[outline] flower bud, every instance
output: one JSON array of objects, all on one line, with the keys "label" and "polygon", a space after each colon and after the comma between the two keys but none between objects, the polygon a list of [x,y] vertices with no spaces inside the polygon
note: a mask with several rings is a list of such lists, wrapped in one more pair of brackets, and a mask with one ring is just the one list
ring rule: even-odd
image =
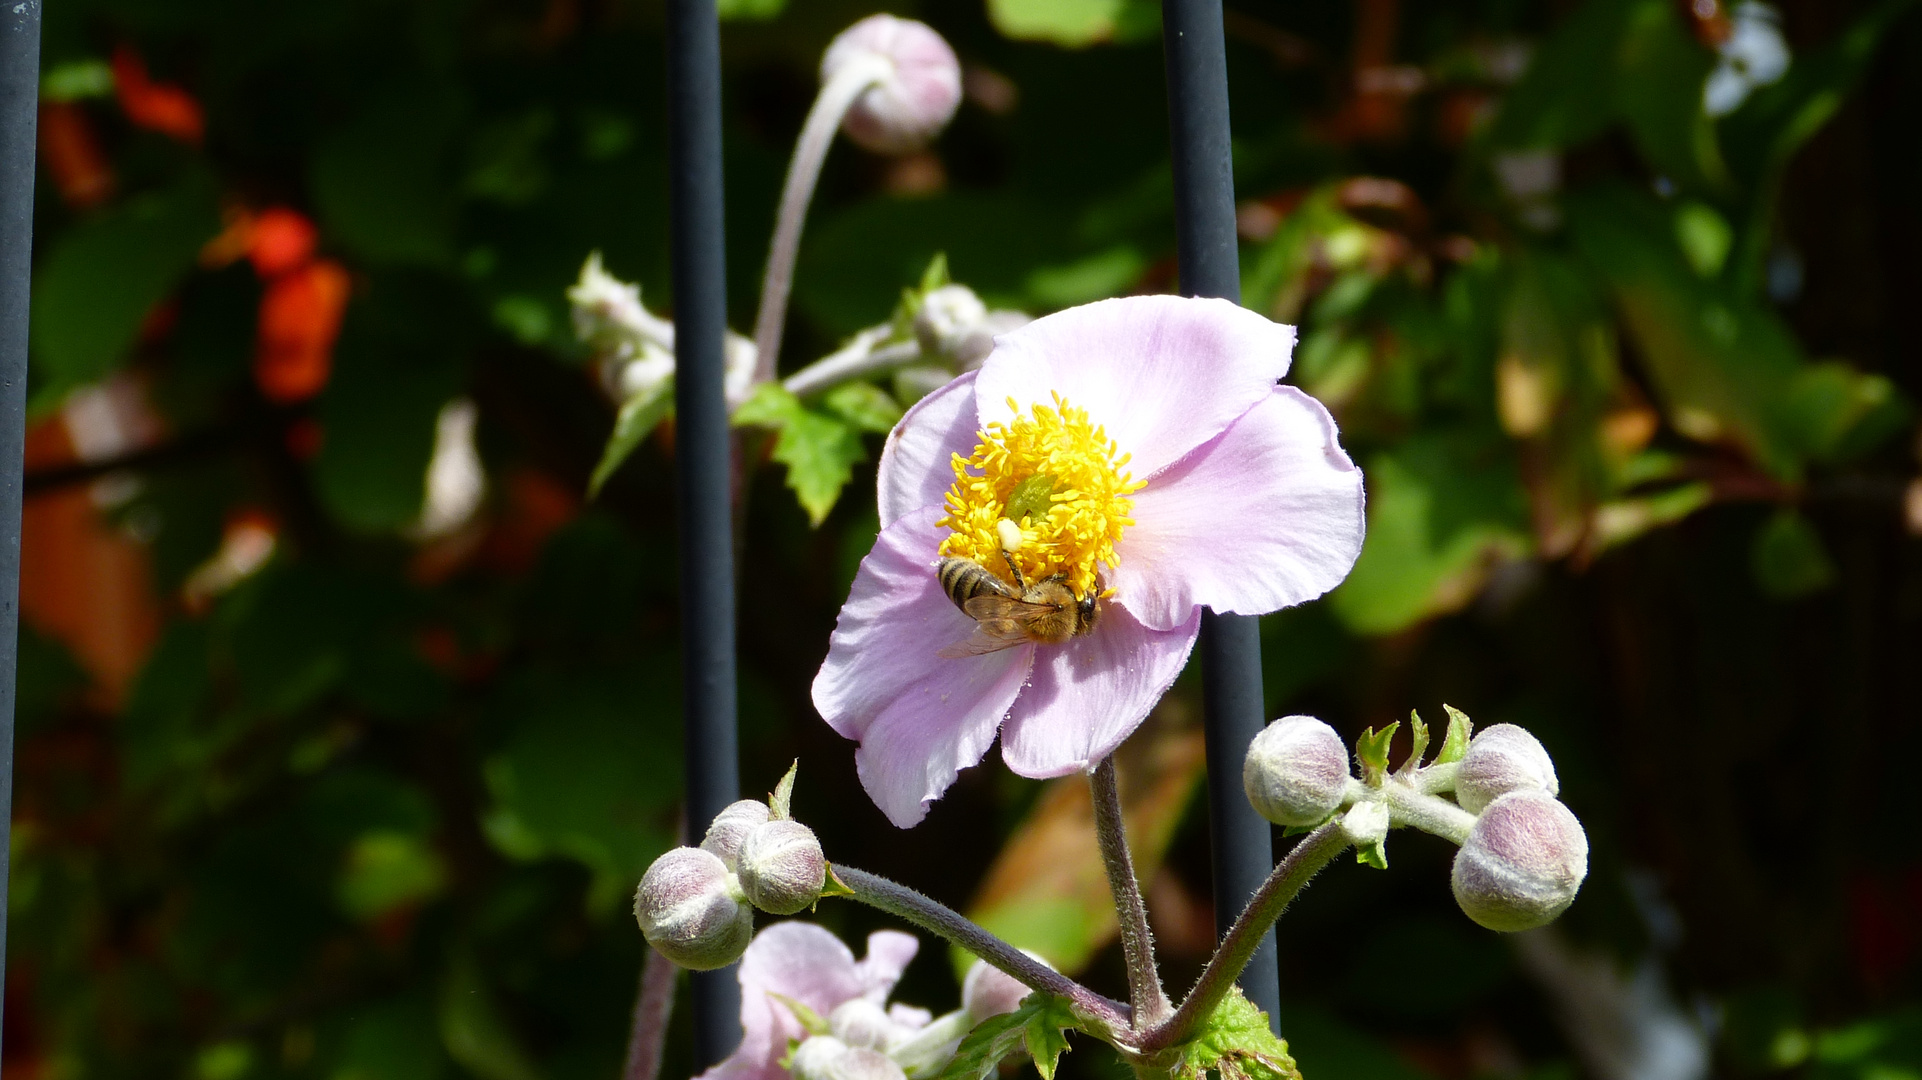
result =
[{"label": "flower bud", "polygon": [[755,800],[740,800],[724,808],[707,829],[700,847],[718,856],[728,869],[737,871],[742,844],[750,830],[769,821],[770,809],[766,803]]},{"label": "flower bud", "polygon": [[742,845],[737,870],[743,891],[753,905],[772,914],[787,915],[804,910],[819,899],[826,880],[826,863],[820,844],[811,829],[797,821],[785,819],[765,822],[749,831]]},{"label": "flower bud", "polygon": [[[998,1015],[1013,1012],[1032,991],[1018,980],[983,961],[975,960],[964,978],[962,989],[962,1005],[969,1017],[976,1022]],[[1036,954],[1029,952],[1030,957],[1041,960]]]},{"label": "flower bud", "polygon": [[895,1038],[899,1026],[883,1006],[864,997],[858,997],[849,1000],[834,1008],[827,1018],[830,1033],[850,1047],[864,1047],[885,1052]]},{"label": "flower bud", "polygon": [[795,1049],[790,1059],[789,1070],[793,1080],[905,1080],[904,1070],[882,1053],[866,1047],[851,1047],[832,1035],[820,1035],[805,1039]]},{"label": "flower bud", "polygon": [[932,290],[926,294],[914,320],[914,330],[917,341],[925,355],[953,356],[988,315],[987,307],[973,290],[964,285],[950,284]]},{"label": "flower bud", "polygon": [[820,74],[824,84],[863,55],[879,56],[891,66],[891,73],[868,88],[852,105],[843,122],[843,130],[857,144],[880,153],[902,153],[920,148],[948,124],[961,100],[960,63],[950,46],[935,30],[920,22],[878,13],[860,21],[837,36],[824,55]]},{"label": "flower bud", "polygon": [[634,914],[647,941],[671,962],[697,971],[720,968],[740,958],[752,935],[752,909],[742,902],[720,857],[706,850],[683,847],[666,852],[651,865],[641,881],[634,900]]},{"label": "flower bud", "polygon": [[1515,932],[1542,926],[1555,919],[1571,904],[1586,874],[1588,849],[1585,833],[1573,813],[1548,794],[1531,788],[1500,795],[1485,807],[1453,862],[1452,887],[1459,906],[1473,921],[1494,931]]},{"label": "flower bud", "polygon": [[1309,716],[1289,716],[1274,721],[1253,739],[1244,763],[1244,789],[1254,807],[1267,821],[1286,826],[1316,825],[1340,806],[1350,776],[1347,750],[1339,735],[1328,724]]},{"label": "flower bud", "polygon": [[1510,791],[1539,790],[1551,796],[1559,794],[1559,785],[1551,759],[1537,739],[1524,729],[1510,724],[1499,724],[1484,729],[1474,736],[1459,766],[1455,782],[1456,799],[1463,809],[1478,814],[1496,798]]}]

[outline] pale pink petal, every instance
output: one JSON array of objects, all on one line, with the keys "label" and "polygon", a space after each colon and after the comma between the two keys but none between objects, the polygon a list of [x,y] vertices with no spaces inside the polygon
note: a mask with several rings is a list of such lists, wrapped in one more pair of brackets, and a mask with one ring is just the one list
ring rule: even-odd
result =
[{"label": "pale pink petal", "polygon": [[976,397],[982,422],[1003,421],[1059,394],[1071,404],[1084,410],[1132,460],[1125,468],[1137,479],[1148,478],[1216,435],[1266,395],[1288,368],[1295,330],[1222,299],[1140,296],[1100,301],[1047,316],[997,338],[995,349],[978,373]]},{"label": "pale pink petal", "polygon": [[908,965],[918,952],[919,940],[914,935],[898,931],[882,930],[870,934],[867,943],[867,956],[856,965],[857,973],[864,987],[863,994],[877,1004],[884,1003]]},{"label": "pale pink petal", "polygon": [[830,652],[813,684],[813,700],[820,714],[838,733],[862,743],[856,754],[857,771],[870,797],[897,826],[909,828],[924,817],[927,805],[949,787],[960,770],[981,760],[1027,675],[1033,651],[1032,644],[964,659],[939,657],[939,649],[967,639],[975,622],[957,609],[942,590],[935,576],[936,551],[944,531],[935,527],[941,509],[930,507],[909,514],[883,529],[861,566],[830,641]]},{"label": "pale pink petal", "polygon": [[1134,495],[1133,526],[1126,529],[1116,550],[1121,563],[1105,577],[1120,599],[1149,627],[1171,628],[1190,618],[1196,606],[1243,614],[1261,614],[1322,596],[1347,576],[1359,553],[1365,529],[1362,474],[1341,448],[1334,420],[1319,402],[1293,387],[1278,387],[1225,432],[1169,468]]},{"label": "pale pink petal", "polygon": [[883,528],[915,509],[943,504],[944,495],[954,480],[951,464],[953,454],[971,455],[977,443],[979,426],[974,396],[975,372],[966,373],[926,396],[909,409],[888,436],[879,464],[877,498],[880,521]]},{"label": "pale pink petal", "polygon": [[758,931],[743,955],[738,974],[742,989],[742,1042],[733,1054],[702,1075],[703,1080],[786,1080],[787,1071],[778,1064],[787,1054],[789,1040],[804,1037],[805,1031],[785,1005],[770,997],[770,993],[794,999],[824,1016],[835,1006],[862,993],[865,986],[852,953],[833,933],[813,924],[791,921],[772,924]]},{"label": "pale pink petal", "polygon": [[1090,770],[1138,727],[1183,669],[1198,633],[1199,611],[1192,613],[1186,623],[1170,630],[1153,630],[1142,625],[1123,605],[1110,601],[1102,606],[1099,621],[1093,631],[1062,645],[1037,648],[1030,684],[1016,701],[1002,732],[1002,758],[1013,772],[1034,779]]},{"label": "pale pink petal", "polygon": [[888,1017],[901,1027],[911,1030],[916,1030],[926,1027],[933,1019],[933,1013],[927,1009],[899,1003],[888,1006]]}]

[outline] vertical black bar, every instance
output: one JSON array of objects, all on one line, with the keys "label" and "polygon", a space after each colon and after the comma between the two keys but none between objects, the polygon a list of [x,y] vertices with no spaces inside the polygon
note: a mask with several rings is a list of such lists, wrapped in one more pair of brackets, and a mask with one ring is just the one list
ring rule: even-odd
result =
[{"label": "vertical black bar", "polygon": [[[672,256],[676,335],[676,423],[688,829],[695,843],[717,812],[738,797],[736,710],[734,573],[732,564],[730,435],[723,391],[723,340],[726,327],[719,42],[715,0],[671,0],[668,13],[667,64],[669,83]],[[733,966],[719,971],[691,974],[691,1005],[697,1069],[705,1069],[728,1055],[739,1042],[739,988]]]},{"label": "vertical black bar", "polygon": [[[1162,13],[1172,145],[1181,292],[1187,295],[1224,297],[1239,302],[1240,292],[1222,0],[1164,0]],[[1240,783],[1242,756],[1264,723],[1259,627],[1255,618],[1204,612],[1200,636],[1216,925],[1224,933],[1272,868],[1273,854],[1270,827],[1247,802]],[[1267,1013],[1278,1032],[1279,987],[1274,931],[1270,930],[1239,980],[1248,998]]]},{"label": "vertical black bar", "polygon": [[17,663],[22,480],[26,387],[40,24],[40,0],[0,4],[0,989],[4,983]]}]

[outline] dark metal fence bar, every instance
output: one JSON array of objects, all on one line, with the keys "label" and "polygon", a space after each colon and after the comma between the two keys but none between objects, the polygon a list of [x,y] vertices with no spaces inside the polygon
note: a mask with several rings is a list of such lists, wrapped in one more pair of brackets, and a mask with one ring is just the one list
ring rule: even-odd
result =
[{"label": "dark metal fence bar", "polygon": [[[1171,130],[1181,292],[1187,295],[1224,297],[1238,302],[1240,294],[1222,0],[1165,0],[1162,12]],[[1273,866],[1270,826],[1248,804],[1241,787],[1241,757],[1264,721],[1260,646],[1256,618],[1205,612],[1200,636],[1216,926],[1224,933]],[[1274,933],[1271,929],[1240,978],[1244,993],[1278,1025],[1279,988]]]},{"label": "dark metal fence bar", "polygon": [[21,535],[22,461],[24,441],[39,44],[41,15],[40,0],[0,6],[0,986],[4,981],[13,762],[14,715],[18,649],[18,606]]},{"label": "dark metal fence bar", "polygon": [[[738,795],[734,581],[731,512],[730,436],[723,386],[726,313],[721,132],[719,38],[715,0],[671,0],[668,13],[667,63],[669,84],[672,257],[676,335],[676,431],[682,620],[687,819],[690,842],[697,843],[710,820]],[[695,1035],[695,1068],[703,1069],[730,1054],[739,1039],[739,990],[734,968],[691,975],[691,1012]]]}]

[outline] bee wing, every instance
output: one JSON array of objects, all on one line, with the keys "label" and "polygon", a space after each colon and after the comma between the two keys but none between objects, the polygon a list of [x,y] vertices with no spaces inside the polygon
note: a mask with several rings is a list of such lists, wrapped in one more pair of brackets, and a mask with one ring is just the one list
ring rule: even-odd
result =
[{"label": "bee wing", "polygon": [[968,639],[939,649],[938,655],[946,659],[988,654],[1028,642],[1024,627],[1035,620],[1056,613],[1055,605],[1028,602],[1017,598],[994,595],[978,595],[967,599],[963,610],[976,621],[975,630]]},{"label": "bee wing", "polygon": [[976,595],[966,600],[963,610],[978,622],[984,624],[1012,624],[1015,628],[1056,612],[1056,606],[1048,603],[1036,603],[1010,596],[990,595]]},{"label": "bee wing", "polygon": [[1017,627],[999,627],[992,629],[985,625],[977,623],[973,633],[966,639],[939,649],[937,655],[943,658],[962,658],[983,655],[1004,650],[1026,643],[1028,639]]}]

